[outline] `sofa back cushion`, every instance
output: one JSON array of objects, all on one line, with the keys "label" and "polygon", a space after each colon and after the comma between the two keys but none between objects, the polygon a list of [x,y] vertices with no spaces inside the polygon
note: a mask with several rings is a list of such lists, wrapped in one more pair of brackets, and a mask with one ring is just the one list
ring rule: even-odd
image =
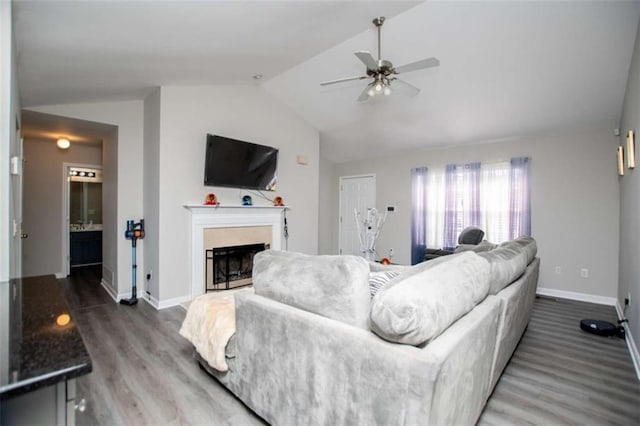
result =
[{"label": "sofa back cushion", "polygon": [[535,257],[537,250],[537,246],[535,240],[531,237],[525,235],[514,240],[505,242],[493,250],[486,252],[478,253],[489,262],[491,271],[490,289],[489,293],[494,295],[513,282],[524,273],[527,266]]},{"label": "sofa back cushion", "polygon": [[436,259],[417,265],[389,281],[373,298],[371,308],[371,330],[388,341],[419,346],[439,335],[454,322],[471,310],[486,297],[489,287],[489,263],[474,252],[465,252]]},{"label": "sofa back cushion", "polygon": [[477,245],[469,244],[462,244],[458,245],[454,251],[454,253],[459,253],[465,251],[473,251],[477,253],[482,252],[489,251],[495,249],[497,245],[484,240]]},{"label": "sofa back cushion", "polygon": [[253,275],[253,283],[256,294],[311,312],[368,330],[368,321],[370,301],[369,284],[369,265],[363,258],[355,256],[314,256],[291,252],[268,250],[256,254],[254,258]]}]

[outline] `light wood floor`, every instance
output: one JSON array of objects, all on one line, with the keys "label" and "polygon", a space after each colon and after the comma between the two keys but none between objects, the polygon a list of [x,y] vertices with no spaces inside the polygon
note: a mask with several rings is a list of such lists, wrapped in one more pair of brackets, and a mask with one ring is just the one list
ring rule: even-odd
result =
[{"label": "light wood floor", "polygon": [[[79,425],[259,425],[263,422],[214,379],[202,370],[193,359],[191,345],[177,333],[186,312],[179,307],[157,311],[143,301],[132,307],[115,304],[99,285],[98,271],[78,271],[76,276],[60,281],[69,297],[71,308],[92,358],[94,372],[78,380],[79,394],[88,400],[88,410],[77,415]],[[581,332],[578,320],[585,318],[603,319],[614,322],[616,318],[614,308],[571,301],[537,299],[530,325],[479,420],[480,425],[532,424],[537,425],[628,425],[640,423],[640,385],[635,376],[625,342],[617,338],[604,338]]]}]

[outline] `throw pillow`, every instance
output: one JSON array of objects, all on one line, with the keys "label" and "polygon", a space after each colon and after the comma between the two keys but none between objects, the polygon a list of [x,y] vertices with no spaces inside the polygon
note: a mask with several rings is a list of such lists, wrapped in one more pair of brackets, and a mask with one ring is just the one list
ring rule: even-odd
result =
[{"label": "throw pillow", "polygon": [[399,271],[384,271],[382,272],[371,272],[369,279],[369,286],[371,297],[373,298],[377,292],[381,289],[393,278],[401,274]]}]

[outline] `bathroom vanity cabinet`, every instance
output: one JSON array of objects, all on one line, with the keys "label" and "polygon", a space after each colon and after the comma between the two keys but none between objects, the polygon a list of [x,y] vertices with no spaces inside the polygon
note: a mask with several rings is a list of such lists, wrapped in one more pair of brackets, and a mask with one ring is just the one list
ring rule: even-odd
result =
[{"label": "bathroom vanity cabinet", "polygon": [[96,264],[102,262],[102,231],[90,230],[86,230],[82,231],[74,231],[70,232],[70,267],[85,265]]}]

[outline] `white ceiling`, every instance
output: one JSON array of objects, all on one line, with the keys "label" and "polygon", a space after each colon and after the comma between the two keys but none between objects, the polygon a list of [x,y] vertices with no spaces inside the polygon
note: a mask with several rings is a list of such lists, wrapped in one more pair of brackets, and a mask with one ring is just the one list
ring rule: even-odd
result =
[{"label": "white ceiling", "polygon": [[14,2],[14,17],[20,89],[24,106],[110,99],[141,99],[153,86],[174,85],[254,84],[253,75],[262,74],[266,80],[366,29],[369,24],[369,17],[378,14],[394,15],[418,3],[406,1],[353,1],[347,2],[307,1],[75,1],[38,0]]},{"label": "white ceiling", "polygon": [[[210,2],[97,2],[14,2],[14,13],[20,89],[24,106],[119,99],[140,99],[153,87],[166,85],[257,84],[250,76],[263,73],[262,87],[320,130],[322,155],[334,161],[348,161],[410,148],[472,143],[516,137],[598,122],[619,120],[640,10],[640,2],[600,1],[579,2],[443,1],[425,3],[384,1]],[[364,67],[353,54],[355,50],[376,50],[376,35],[370,19],[381,14],[388,17],[383,29],[382,56],[397,65],[436,55],[441,60],[441,67],[407,74],[401,77],[423,90],[417,97],[407,98],[396,92],[388,98],[361,103],[355,101],[366,83],[362,81],[320,88],[321,81],[364,73]]]}]

